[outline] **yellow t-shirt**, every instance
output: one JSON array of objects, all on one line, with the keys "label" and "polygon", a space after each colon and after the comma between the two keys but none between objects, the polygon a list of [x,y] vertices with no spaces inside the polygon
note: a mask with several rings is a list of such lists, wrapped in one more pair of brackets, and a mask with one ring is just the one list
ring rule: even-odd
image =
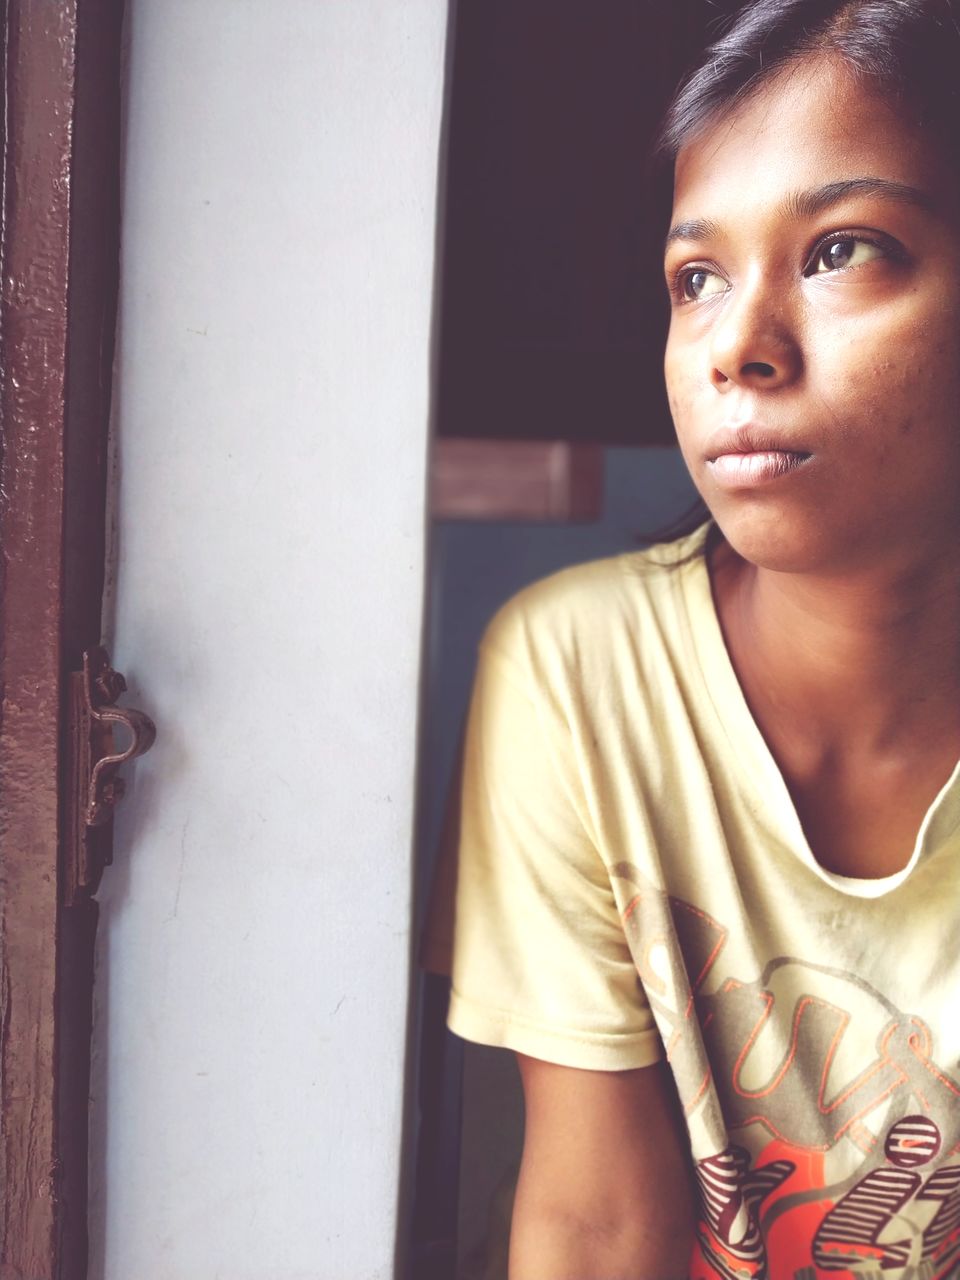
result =
[{"label": "yellow t-shirt", "polygon": [[[496,615],[482,643],[466,738],[452,945],[451,1028],[463,1037],[573,1067],[627,1070],[667,1056],[683,1103],[703,1200],[691,1280],[750,1276],[786,1280],[882,1275],[887,1280],[960,1276],[960,766],[930,808],[905,869],[881,880],[852,880],[824,871],[809,849],[788,790],[744,699],[727,653],[713,604],[704,548],[708,525],[687,540],[566,570],[521,592]],[[434,961],[450,939],[435,920],[432,930]]]}]

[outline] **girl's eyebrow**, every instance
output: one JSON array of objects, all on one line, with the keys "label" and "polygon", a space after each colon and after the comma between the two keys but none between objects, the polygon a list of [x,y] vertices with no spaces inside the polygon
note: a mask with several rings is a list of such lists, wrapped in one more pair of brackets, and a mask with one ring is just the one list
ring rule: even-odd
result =
[{"label": "girl's eyebrow", "polygon": [[690,219],[676,223],[667,234],[664,245],[665,250],[674,242],[680,240],[699,242],[720,236],[720,227],[718,223],[709,220],[699,219]]},{"label": "girl's eyebrow", "polygon": [[[810,218],[852,196],[872,196],[894,201],[909,203],[928,211],[934,210],[934,202],[930,195],[919,188],[880,177],[855,177],[825,184],[817,188],[791,193],[780,205],[782,215],[796,219]],[[664,250],[677,240],[700,242],[718,237],[721,233],[719,223],[705,219],[690,219],[676,223],[667,234]]]},{"label": "girl's eyebrow", "polygon": [[825,184],[820,187],[805,191],[795,192],[788,196],[781,207],[784,213],[795,218],[804,218],[813,216],[851,196],[863,195],[916,205],[931,212],[935,203],[927,193],[916,187],[879,177],[855,177]]}]

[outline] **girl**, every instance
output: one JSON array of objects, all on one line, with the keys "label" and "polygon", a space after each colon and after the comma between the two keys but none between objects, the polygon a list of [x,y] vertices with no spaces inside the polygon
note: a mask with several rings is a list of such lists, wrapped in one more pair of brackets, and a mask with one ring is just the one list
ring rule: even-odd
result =
[{"label": "girl", "polygon": [[465,753],[450,1024],[462,1036],[518,1052],[528,1117],[511,1241],[510,1280],[675,1280],[960,1277],[960,411],[960,7],[947,0],[758,0],[742,11],[675,98],[662,139],[674,167],[673,210],[664,259],[672,310],[665,371],[679,445],[712,520],[679,542],[566,571],[521,593],[493,619],[482,646]]}]

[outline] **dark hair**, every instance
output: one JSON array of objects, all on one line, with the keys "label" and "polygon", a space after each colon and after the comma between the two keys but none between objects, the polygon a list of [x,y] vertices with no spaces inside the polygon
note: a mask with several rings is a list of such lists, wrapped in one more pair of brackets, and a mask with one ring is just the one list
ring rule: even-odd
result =
[{"label": "dark hair", "polygon": [[960,0],[754,0],[731,16],[725,29],[707,49],[698,66],[684,79],[666,115],[656,149],[659,159],[673,161],[682,146],[742,101],[783,67],[810,54],[833,54],[897,105],[916,112],[919,125],[930,129],[960,168]]}]

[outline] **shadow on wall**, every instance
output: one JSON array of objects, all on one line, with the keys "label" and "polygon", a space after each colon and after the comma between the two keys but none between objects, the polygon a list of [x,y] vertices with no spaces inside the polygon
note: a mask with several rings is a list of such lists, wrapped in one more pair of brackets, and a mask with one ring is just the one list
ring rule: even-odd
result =
[{"label": "shadow on wall", "polygon": [[[579,524],[460,521],[436,521],[433,526],[430,592],[426,708],[422,734],[418,902],[425,902],[439,840],[444,807],[470,691],[478,643],[487,622],[501,604],[525,585],[569,565],[636,549],[691,508],[696,496],[677,448],[608,448],[605,454],[603,515],[596,522]],[[459,1209],[457,1226],[458,1280],[503,1280],[505,1273],[504,1232],[508,1229],[510,1195],[522,1139],[522,1101],[513,1054],[477,1046],[464,1046],[463,1058]]]}]

